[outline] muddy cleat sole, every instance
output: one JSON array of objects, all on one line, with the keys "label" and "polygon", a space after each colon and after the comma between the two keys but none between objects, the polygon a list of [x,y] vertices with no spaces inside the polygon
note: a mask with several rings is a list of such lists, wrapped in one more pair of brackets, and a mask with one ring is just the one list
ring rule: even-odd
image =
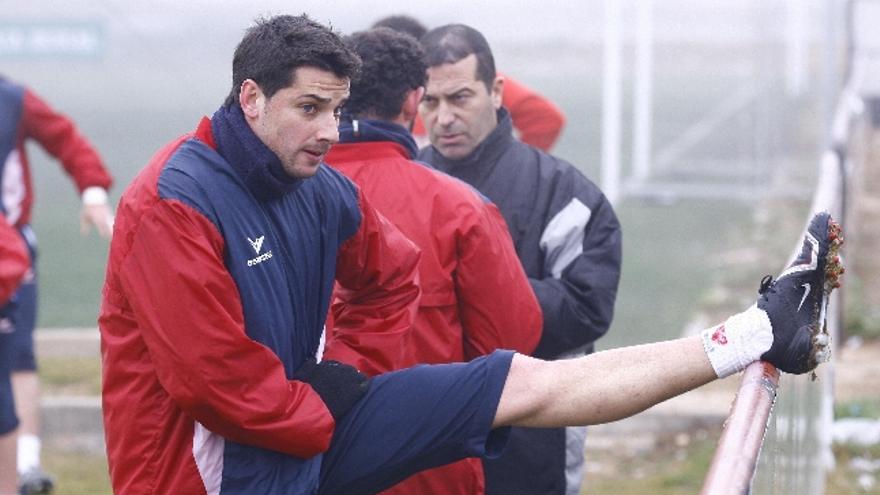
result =
[{"label": "muddy cleat sole", "polygon": [[827,212],[814,215],[806,232],[801,250],[794,262],[774,281],[769,275],[762,280],[757,307],[766,312],[772,326],[773,342],[771,348],[760,357],[785,372],[799,374],[809,372],[830,358],[830,338],[826,326],[826,315],[829,297],[832,291],[840,285],[840,278],[844,271],[839,252],[843,242],[842,230]]}]

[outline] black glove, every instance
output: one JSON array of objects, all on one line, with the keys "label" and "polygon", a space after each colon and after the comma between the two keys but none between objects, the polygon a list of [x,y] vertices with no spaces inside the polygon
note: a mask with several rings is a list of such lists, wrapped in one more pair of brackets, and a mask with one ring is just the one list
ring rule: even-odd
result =
[{"label": "black glove", "polygon": [[310,359],[294,372],[293,379],[308,383],[322,399],[333,417],[337,422],[360,400],[367,391],[369,386],[369,378],[353,367],[336,361],[323,361],[317,364],[314,359]]}]

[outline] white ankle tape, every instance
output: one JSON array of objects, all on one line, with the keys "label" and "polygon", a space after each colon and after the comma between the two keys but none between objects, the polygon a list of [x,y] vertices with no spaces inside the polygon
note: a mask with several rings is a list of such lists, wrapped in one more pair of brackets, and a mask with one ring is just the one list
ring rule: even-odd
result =
[{"label": "white ankle tape", "polygon": [[767,314],[754,305],[744,312],[731,316],[723,323],[717,326],[709,328],[701,332],[701,337],[704,349],[714,370],[719,378],[723,378],[742,370],[751,363],[758,360],[760,356],[769,350],[773,341],[772,328]]},{"label": "white ankle tape", "polygon": [[17,444],[17,469],[20,475],[28,471],[40,467],[40,460],[41,442],[38,436],[30,434],[23,434],[18,437]]}]

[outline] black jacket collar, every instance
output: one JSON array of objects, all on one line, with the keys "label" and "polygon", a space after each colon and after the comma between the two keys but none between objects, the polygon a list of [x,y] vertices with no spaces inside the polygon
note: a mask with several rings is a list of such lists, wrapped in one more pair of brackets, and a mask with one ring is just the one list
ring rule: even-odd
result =
[{"label": "black jacket collar", "polygon": [[423,153],[422,157],[437,168],[474,185],[481,183],[482,179],[489,175],[494,166],[515,139],[512,134],[512,121],[508,111],[502,107],[497,111],[498,124],[482,142],[467,156],[458,160],[452,160],[445,157],[432,145],[426,149],[427,153]]},{"label": "black jacket collar", "polygon": [[415,158],[418,152],[418,148],[410,132],[399,124],[379,120],[350,118],[348,122],[344,122],[339,126],[340,144],[385,141],[390,141],[398,144],[406,150],[410,159]]}]

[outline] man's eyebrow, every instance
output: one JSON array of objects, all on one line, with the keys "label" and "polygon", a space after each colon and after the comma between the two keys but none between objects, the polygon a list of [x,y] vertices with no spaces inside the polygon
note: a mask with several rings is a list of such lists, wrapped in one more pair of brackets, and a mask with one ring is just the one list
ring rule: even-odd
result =
[{"label": "man's eyebrow", "polygon": [[333,99],[328,97],[323,97],[316,94],[303,94],[298,97],[297,100],[309,99],[317,101],[321,103],[330,103]]},{"label": "man's eyebrow", "polygon": [[437,94],[433,94],[426,91],[421,99],[424,100],[429,98],[432,99],[437,99],[441,97],[446,98],[451,98],[465,93],[472,94],[475,92],[469,87],[465,87],[456,90],[450,93]]},{"label": "man's eyebrow", "polygon": [[464,93],[471,93],[475,92],[472,89],[468,87],[464,87],[446,95],[444,96],[449,97],[453,97],[458,96]]}]

